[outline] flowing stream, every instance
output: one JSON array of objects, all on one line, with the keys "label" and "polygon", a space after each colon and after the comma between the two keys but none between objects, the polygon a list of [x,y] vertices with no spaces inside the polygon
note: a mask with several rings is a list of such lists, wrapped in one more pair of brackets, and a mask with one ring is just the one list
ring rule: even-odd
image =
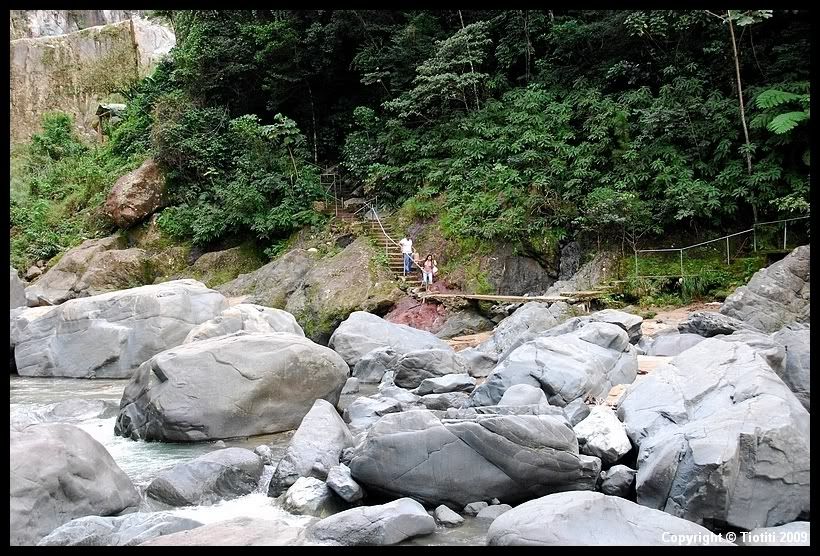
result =
[{"label": "flowing stream", "polygon": [[[119,466],[131,479],[140,492],[161,472],[181,462],[187,461],[222,447],[215,442],[172,443],[135,441],[114,435],[115,417],[101,419],[95,418],[72,423],[88,433],[105,447]],[[10,375],[10,417],[40,409],[50,404],[71,399],[102,400],[119,404],[127,379],[85,379],[21,377]],[[281,519],[295,526],[304,526],[311,519],[285,511],[278,500],[267,496],[267,488],[275,466],[266,466],[259,485],[254,493],[211,505],[170,508],[144,496],[140,511],[153,511],[164,510],[205,523],[210,523],[245,516],[263,519]],[[466,516],[462,527],[451,529],[439,527],[434,534],[407,540],[401,545],[484,545],[488,525]],[[293,432],[223,440],[225,447],[240,447],[252,450],[263,443],[271,448],[274,463],[282,458]],[[368,395],[376,391],[375,385],[363,385],[360,393],[343,396],[338,405],[343,409],[358,396]]]}]

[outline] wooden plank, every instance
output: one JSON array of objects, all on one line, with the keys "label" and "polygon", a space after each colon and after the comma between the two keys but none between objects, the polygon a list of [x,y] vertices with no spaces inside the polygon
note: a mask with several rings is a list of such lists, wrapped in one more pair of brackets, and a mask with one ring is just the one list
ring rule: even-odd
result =
[{"label": "wooden plank", "polygon": [[451,293],[418,294],[419,299],[451,299],[456,298],[506,302],[526,302],[530,301],[543,302],[554,302],[563,301],[569,303],[573,303],[578,301],[570,297],[558,296],[528,296],[515,296],[493,295],[473,294]]}]

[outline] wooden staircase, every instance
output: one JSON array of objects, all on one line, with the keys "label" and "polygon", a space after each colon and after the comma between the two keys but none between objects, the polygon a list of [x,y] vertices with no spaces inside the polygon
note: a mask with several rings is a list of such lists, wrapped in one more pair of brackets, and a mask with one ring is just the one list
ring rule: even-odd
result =
[{"label": "wooden staircase", "polygon": [[421,286],[421,270],[414,266],[411,272],[405,276],[403,265],[403,255],[399,246],[393,241],[398,241],[398,237],[392,228],[389,225],[382,223],[381,227],[378,221],[371,220],[366,220],[363,222],[364,230],[376,243],[378,249],[383,250],[387,253],[388,265],[391,272],[402,282],[409,288],[417,287]]}]

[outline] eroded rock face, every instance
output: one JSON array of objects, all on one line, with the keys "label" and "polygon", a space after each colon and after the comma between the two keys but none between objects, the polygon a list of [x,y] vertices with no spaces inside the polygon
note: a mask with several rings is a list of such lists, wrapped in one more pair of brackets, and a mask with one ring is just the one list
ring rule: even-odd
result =
[{"label": "eroded rock face", "polygon": [[10,267],[10,309],[13,309],[26,306],[25,287],[25,283],[20,278],[16,270],[12,267]]},{"label": "eroded rock face", "polygon": [[727,540],[715,540],[709,530],[692,522],[672,516],[664,512],[642,506],[619,497],[609,496],[596,492],[580,492],[576,491],[553,494],[524,503],[502,514],[490,526],[487,536],[487,544],[492,546],[553,545],[640,545],[673,546],[678,544],[671,538],[687,534],[694,544],[717,544],[732,545]]},{"label": "eroded rock face", "polygon": [[39,542],[37,546],[135,546],[159,536],[199,527],[203,523],[187,518],[173,515],[167,512],[138,512],[122,516],[112,517],[89,516],[75,519],[57,528]]},{"label": "eroded rock face", "polygon": [[253,334],[240,332],[233,335],[197,341],[162,352],[141,365],[125,389],[115,429],[115,434],[136,439],[171,441],[195,441],[272,433],[296,428],[318,398],[336,405],[349,372],[347,365],[336,353],[303,337],[283,333]]},{"label": "eroded rock face", "polygon": [[276,308],[284,309],[290,296],[302,282],[305,276],[318,260],[304,249],[296,249],[286,253],[279,258],[250,273],[240,275],[235,279],[215,288],[225,295],[231,297],[246,297],[245,302]]},{"label": "eroded rock face", "polygon": [[806,409],[810,411],[810,328],[806,325],[794,323],[785,327],[773,335],[773,340],[785,348],[785,364],[782,372],[777,373]]},{"label": "eroded rock face", "polygon": [[739,288],[726,299],[719,311],[723,314],[740,320],[748,325],[768,333],[772,333],[793,322],[809,324],[810,320],[810,245],[796,247],[788,256],[768,267],[757,271],[747,285]]},{"label": "eroded rock face", "polygon": [[378,348],[392,348],[398,355],[404,355],[415,351],[436,349],[453,352],[452,348],[446,343],[429,332],[415,329],[405,325],[391,323],[373,314],[362,311],[355,311],[339,326],[330,338],[329,346],[342,356],[349,366],[355,366],[365,355]]},{"label": "eroded rock face", "polygon": [[127,228],[143,220],[152,214],[163,205],[166,187],[163,173],[154,160],[149,158],[138,168],[119,178],[113,186],[104,206],[105,213],[117,227]]},{"label": "eroded rock face", "polygon": [[167,471],[163,472],[148,485],[146,494],[169,505],[176,506],[191,506],[231,499],[253,492],[257,486],[263,470],[263,464],[260,458],[252,451],[240,448],[224,448],[179,464]]},{"label": "eroded rock face", "polygon": [[614,384],[630,384],[637,374],[638,364],[635,348],[631,346],[626,332],[615,324],[590,322],[572,332],[556,336],[540,336],[520,346],[498,365],[485,381],[475,389],[471,397],[471,404],[475,406],[496,405],[509,387],[518,384],[526,384],[543,390],[551,404],[562,407],[579,398],[590,396],[598,398],[605,397]]},{"label": "eroded rock face", "polygon": [[629,387],[621,401],[618,411],[632,443],[639,447],[636,487],[638,503],[699,523],[733,526],[745,530],[788,522],[809,511],[810,429],[809,414],[757,350],[741,342],[727,342],[714,338],[705,340],[652,372],[641,382]]},{"label": "eroded rock face", "polygon": [[435,519],[428,514],[420,503],[410,498],[402,498],[386,504],[353,508],[324,519],[310,526],[307,532],[308,539],[322,544],[335,545],[354,545],[373,546],[392,545],[414,536],[430,534],[435,531]]},{"label": "eroded rock face", "polygon": [[184,343],[233,334],[240,331],[245,331],[251,333],[270,333],[281,332],[304,337],[304,332],[291,314],[285,311],[252,304],[242,303],[228,308],[212,319],[193,328],[186,337]]},{"label": "eroded rock face", "polygon": [[19,314],[12,325],[18,373],[22,376],[55,376],[81,378],[130,378],[139,365],[161,351],[181,344],[191,329],[215,316],[227,307],[227,301],[222,295],[193,280],[179,280],[171,282],[129,289],[68,301],[56,307],[30,309]]},{"label": "eroded rock face", "polygon": [[10,430],[10,545],[32,545],[59,526],[75,518],[90,515],[112,515],[139,504],[140,497],[127,475],[119,468],[105,448],[88,434],[73,425],[48,423],[29,426],[21,431]]},{"label": "eroded rock face", "polygon": [[579,454],[575,436],[563,417],[540,415],[476,415],[473,419],[439,420],[430,411],[421,409],[383,416],[369,431],[364,443],[356,447],[350,466],[354,479],[364,486],[394,495],[404,495],[436,505],[442,503],[458,509],[470,502],[495,498],[513,503],[549,492],[571,489],[593,489],[601,465]]},{"label": "eroded rock face", "polygon": [[339,457],[343,449],[353,445],[353,439],[348,428],[334,406],[323,399],[315,400],[311,409],[305,416],[291,440],[282,458],[277,465],[269,486],[268,495],[276,497],[289,488],[300,477],[314,477],[324,480],[331,468],[339,465]]}]

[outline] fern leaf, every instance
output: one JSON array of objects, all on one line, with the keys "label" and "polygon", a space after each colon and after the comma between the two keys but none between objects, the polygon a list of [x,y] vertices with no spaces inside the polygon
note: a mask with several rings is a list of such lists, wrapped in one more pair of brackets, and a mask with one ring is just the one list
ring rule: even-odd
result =
[{"label": "fern leaf", "polygon": [[791,101],[801,99],[801,95],[799,95],[776,89],[769,89],[759,94],[755,100],[757,107],[763,109],[772,108]]},{"label": "fern leaf", "polygon": [[771,131],[776,134],[783,134],[793,129],[799,122],[807,119],[808,117],[807,113],[801,111],[799,112],[789,112],[777,116],[769,123],[768,128]]}]

